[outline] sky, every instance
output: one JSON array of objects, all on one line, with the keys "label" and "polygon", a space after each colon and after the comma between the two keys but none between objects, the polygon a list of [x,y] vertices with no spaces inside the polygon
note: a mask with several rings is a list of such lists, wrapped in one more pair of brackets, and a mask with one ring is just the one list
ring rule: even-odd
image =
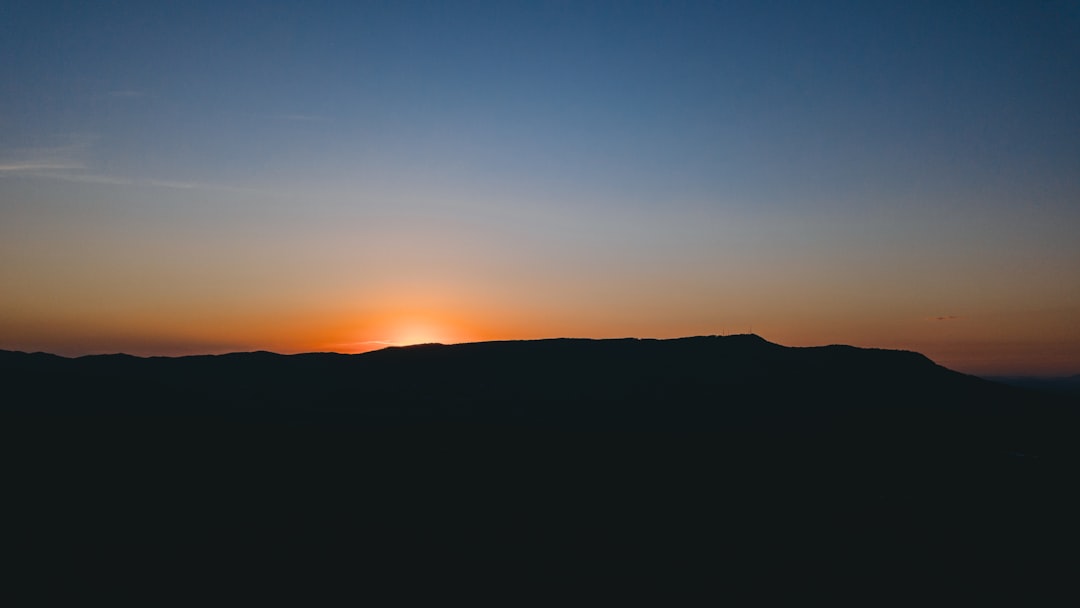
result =
[{"label": "sky", "polygon": [[169,355],[256,350],[360,352],[399,344],[558,337],[656,337],[749,333],[792,347],[835,343],[915,350],[967,374],[1080,374],[1080,1],[559,2],[201,2],[0,0],[0,348],[74,355],[114,352]]}]

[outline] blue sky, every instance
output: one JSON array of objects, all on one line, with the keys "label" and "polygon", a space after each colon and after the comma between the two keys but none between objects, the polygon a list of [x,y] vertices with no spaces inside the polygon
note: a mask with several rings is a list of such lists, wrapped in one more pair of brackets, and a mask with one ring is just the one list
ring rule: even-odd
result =
[{"label": "blue sky", "polygon": [[[341,343],[395,341],[375,321],[402,309],[461,338],[712,333],[749,328],[783,343],[841,342],[913,348],[965,369],[1067,369],[1080,355],[1080,103],[1080,5],[1075,2],[370,2],[6,2],[0,12],[0,201],[1,273],[9,294],[0,303],[0,348],[166,351],[268,347],[294,351],[338,342],[269,337],[267,328],[313,316],[362,320],[308,329],[319,336],[347,333]],[[238,326],[220,300],[265,321],[220,343],[206,337]],[[184,331],[154,330],[155,310]],[[50,334],[60,329],[80,336],[77,348]],[[1033,353],[1059,351],[1052,365]]]}]

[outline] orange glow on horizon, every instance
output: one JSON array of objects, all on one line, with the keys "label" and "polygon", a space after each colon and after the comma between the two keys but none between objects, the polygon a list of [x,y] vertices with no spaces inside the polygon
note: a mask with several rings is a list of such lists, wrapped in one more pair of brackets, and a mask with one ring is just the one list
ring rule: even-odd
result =
[{"label": "orange glow on horizon", "polygon": [[453,315],[427,312],[405,311],[399,309],[385,312],[370,312],[362,316],[361,321],[347,324],[343,327],[324,329],[320,334],[328,338],[314,349],[346,353],[360,353],[389,347],[436,343],[447,344],[480,341],[490,338],[472,330],[469,324]]},{"label": "orange glow on horizon", "polygon": [[997,311],[955,307],[945,310],[892,303],[885,309],[807,307],[793,312],[782,305],[784,298],[769,298],[766,306],[753,306],[753,302],[723,301],[714,309],[689,304],[661,317],[645,306],[652,295],[623,300],[615,309],[598,300],[514,299],[509,295],[483,292],[477,295],[466,290],[427,284],[368,294],[362,292],[312,293],[257,302],[241,299],[221,305],[185,300],[132,299],[112,308],[88,306],[61,311],[42,306],[24,307],[0,322],[3,349],[50,352],[67,356],[121,352],[141,356],[175,356],[264,350],[287,354],[311,352],[361,353],[391,347],[428,343],[452,344],[498,340],[525,340],[564,337],[585,338],[672,338],[697,335],[754,333],[786,347],[849,343],[854,346],[914,350],[953,370],[983,375],[1068,375],[1076,373],[1080,343],[1062,328],[1071,320],[1071,308],[1040,315],[1009,316]]}]

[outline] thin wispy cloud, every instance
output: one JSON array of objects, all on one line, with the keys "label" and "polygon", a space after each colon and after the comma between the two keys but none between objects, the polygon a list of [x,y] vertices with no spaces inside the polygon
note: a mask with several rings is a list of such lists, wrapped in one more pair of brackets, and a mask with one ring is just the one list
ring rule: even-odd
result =
[{"label": "thin wispy cloud", "polygon": [[170,189],[193,190],[204,190],[224,192],[253,193],[261,193],[259,189],[201,182],[137,178],[70,171],[59,171],[31,170],[20,172],[20,176],[71,182],[123,186],[146,186]]},{"label": "thin wispy cloud", "polygon": [[131,89],[123,89],[117,90],[110,91],[105,94],[106,97],[118,99],[131,98],[136,98],[145,97],[146,93],[143,91]]},{"label": "thin wispy cloud", "polygon": [[132,88],[122,88],[120,89],[115,89],[102,92],[97,92],[88,96],[88,99],[95,101],[108,101],[112,100],[116,101],[133,100],[149,97],[151,95],[143,90]]},{"label": "thin wispy cloud", "polygon": [[82,163],[70,162],[36,161],[27,161],[25,162],[10,162],[6,163],[0,162],[0,173],[33,173],[45,171],[76,170],[84,169],[85,167]]},{"label": "thin wispy cloud", "polygon": [[52,146],[18,147],[0,150],[0,173],[13,174],[52,171],[83,170],[86,166],[85,159],[96,138],[93,134],[75,133],[56,138],[62,143]]},{"label": "thin wispy cloud", "polygon": [[113,185],[132,185],[136,183],[136,180],[110,176],[79,172],[61,172],[27,171],[22,175],[26,177],[72,182]]},{"label": "thin wispy cloud", "polygon": [[272,120],[292,122],[315,123],[323,123],[332,121],[329,117],[319,115],[298,113],[285,113],[281,114],[275,114],[263,115],[264,118]]},{"label": "thin wispy cloud", "polygon": [[144,186],[172,189],[254,193],[262,191],[256,189],[204,182],[131,177],[97,173],[92,171],[86,159],[90,158],[96,136],[88,134],[73,134],[66,136],[68,141],[63,144],[49,147],[15,148],[0,151],[0,177],[15,177],[118,186]]}]

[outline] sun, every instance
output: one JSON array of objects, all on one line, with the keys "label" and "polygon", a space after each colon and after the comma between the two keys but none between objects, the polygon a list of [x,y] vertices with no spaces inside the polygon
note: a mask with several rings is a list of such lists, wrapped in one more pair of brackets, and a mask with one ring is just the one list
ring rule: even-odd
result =
[{"label": "sun", "polygon": [[398,346],[435,343],[450,343],[454,341],[453,334],[447,327],[427,321],[408,321],[400,324],[393,328],[389,342]]},{"label": "sun", "polygon": [[349,341],[334,343],[329,347],[333,349],[346,349],[350,352],[365,352],[390,347],[397,347],[424,344],[455,344],[476,341],[477,337],[469,325],[447,315],[405,314],[392,314],[381,318],[377,316],[367,318],[362,324],[348,330]]}]

